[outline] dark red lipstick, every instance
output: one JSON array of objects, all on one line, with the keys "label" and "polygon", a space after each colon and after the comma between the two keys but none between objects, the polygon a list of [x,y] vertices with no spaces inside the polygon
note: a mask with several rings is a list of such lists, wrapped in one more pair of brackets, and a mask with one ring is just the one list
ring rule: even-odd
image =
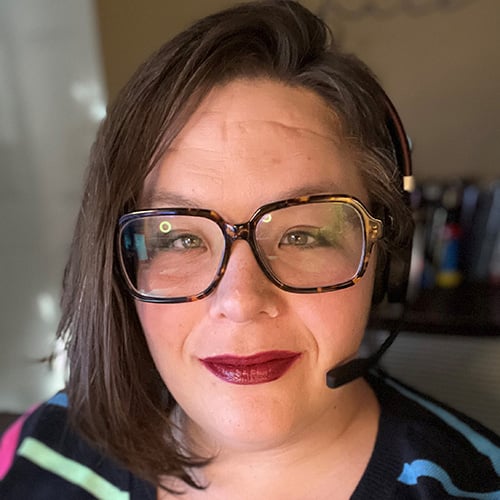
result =
[{"label": "dark red lipstick", "polygon": [[200,360],[207,369],[220,379],[230,383],[241,385],[249,385],[269,382],[278,379],[284,375],[296,360],[300,357],[300,353],[288,351],[267,351],[244,357],[229,355],[222,355],[204,358]]}]

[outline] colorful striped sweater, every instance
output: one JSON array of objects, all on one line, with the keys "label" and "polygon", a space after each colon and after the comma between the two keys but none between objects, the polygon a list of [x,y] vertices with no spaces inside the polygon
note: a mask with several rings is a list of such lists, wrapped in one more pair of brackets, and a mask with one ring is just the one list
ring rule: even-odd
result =
[{"label": "colorful striped sweater", "polygon": [[[500,438],[476,422],[426,397],[379,372],[369,376],[368,380],[374,389],[381,404],[382,411],[376,444],[365,473],[352,496],[352,500],[457,499],[500,500]],[[2,438],[0,450],[0,499],[10,500],[27,499],[34,500],[63,498],[80,499],[96,498],[110,500],[155,499],[156,495],[155,487],[124,469],[111,459],[100,455],[67,426],[67,399],[64,393],[59,393],[52,399],[28,412],[12,425]]]}]

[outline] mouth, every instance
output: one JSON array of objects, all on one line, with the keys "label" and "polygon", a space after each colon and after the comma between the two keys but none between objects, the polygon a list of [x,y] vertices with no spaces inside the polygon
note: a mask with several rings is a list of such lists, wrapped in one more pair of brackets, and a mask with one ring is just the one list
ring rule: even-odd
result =
[{"label": "mouth", "polygon": [[300,357],[300,353],[288,351],[267,351],[244,357],[229,355],[223,355],[204,358],[199,361],[212,373],[220,379],[226,382],[239,385],[252,385],[270,382],[281,378],[291,367],[296,360]]}]

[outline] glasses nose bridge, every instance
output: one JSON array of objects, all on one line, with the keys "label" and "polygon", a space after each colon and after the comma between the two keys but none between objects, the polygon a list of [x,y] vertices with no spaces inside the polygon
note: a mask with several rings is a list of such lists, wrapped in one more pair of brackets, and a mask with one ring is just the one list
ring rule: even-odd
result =
[{"label": "glasses nose bridge", "polygon": [[268,273],[256,247],[256,244],[254,234],[255,229],[251,220],[247,222],[239,224],[231,224],[225,223],[225,230],[227,239],[227,243],[225,249],[225,262],[221,274],[221,278],[224,273],[232,251],[232,246],[235,242],[235,241],[240,239],[246,241],[250,247],[252,253],[259,266],[269,278]]},{"label": "glasses nose bridge", "polygon": [[245,223],[237,224],[226,224],[226,233],[232,243],[239,239],[246,240],[244,241],[250,242],[250,232],[251,234],[250,225],[250,221]]}]

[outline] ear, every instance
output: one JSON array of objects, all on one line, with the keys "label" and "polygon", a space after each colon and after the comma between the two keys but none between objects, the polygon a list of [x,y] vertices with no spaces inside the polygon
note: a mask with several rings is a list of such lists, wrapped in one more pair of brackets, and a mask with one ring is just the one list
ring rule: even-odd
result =
[{"label": "ear", "polygon": [[386,252],[377,251],[377,258],[373,291],[372,300],[372,305],[377,305],[383,300],[387,290],[388,276],[388,268],[389,258]]},{"label": "ear", "polygon": [[396,253],[390,256],[390,262],[387,266],[387,296],[389,302],[395,302],[404,303],[406,299],[410,271],[412,248],[411,238],[405,245],[398,248]]}]

